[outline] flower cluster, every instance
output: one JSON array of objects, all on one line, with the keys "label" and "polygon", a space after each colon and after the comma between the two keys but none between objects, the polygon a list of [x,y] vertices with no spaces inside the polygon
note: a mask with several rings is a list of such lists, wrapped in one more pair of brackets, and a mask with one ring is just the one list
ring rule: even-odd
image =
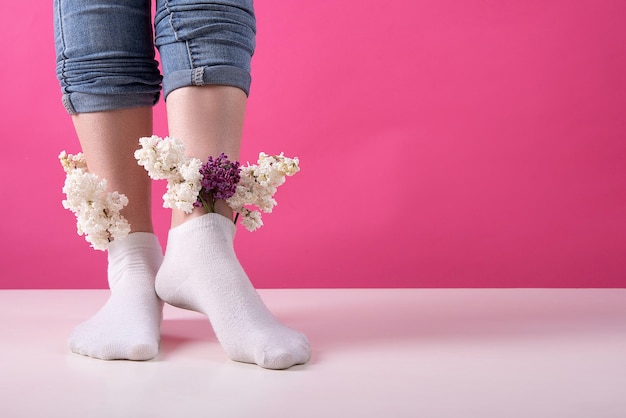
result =
[{"label": "flower cluster", "polygon": [[215,201],[219,199],[225,200],[231,197],[236,192],[237,185],[240,180],[240,163],[237,161],[233,162],[229,161],[227,157],[223,152],[216,158],[209,156],[207,162],[202,165],[200,169],[201,179],[201,189],[198,196],[198,199],[194,206],[203,206],[206,212],[215,212]]},{"label": "flower cluster", "polygon": [[140,165],[146,169],[150,177],[156,180],[167,179],[167,191],[163,196],[164,202],[163,207],[177,209],[190,213],[197,201],[202,186],[200,182],[202,177],[200,170],[203,163],[198,159],[185,157],[185,149],[182,141],[168,137],[162,139],[156,135],[151,137],[144,137],[139,140],[141,147],[134,155]]},{"label": "flower cluster", "polygon": [[58,157],[66,173],[66,178],[63,190],[67,198],[62,201],[63,207],[73,212],[77,218],[77,231],[79,235],[83,235],[93,248],[99,250],[105,250],[110,242],[116,239],[121,239],[127,236],[130,231],[130,226],[126,219],[120,215],[120,210],[129,203],[126,196],[117,192],[106,193],[107,184],[105,179],[100,179],[94,174],[88,172],[86,163],[82,152],[72,156],[64,151]]},{"label": "flower cluster", "polygon": [[[243,225],[251,232],[263,225],[260,212],[270,213],[277,203],[273,197],[278,187],[285,182],[285,177],[293,175],[299,171],[299,162],[297,158],[288,158],[283,155],[271,156],[260,152],[258,164],[241,167],[239,161],[231,162],[224,153],[215,158],[211,157],[203,164],[199,159],[186,157],[183,142],[177,139],[168,137],[162,139],[156,136],[140,138],[141,148],[135,152],[135,157],[153,179],[168,179],[167,192],[164,196],[164,207],[181,209],[189,213],[196,207],[203,206],[206,212],[215,212],[215,200],[224,199],[237,215],[235,222],[241,216]],[[258,210],[249,208],[254,205]]]},{"label": "flower cluster", "polygon": [[[281,154],[277,156],[269,156],[261,151],[257,165],[249,165],[241,168],[241,179],[233,196],[227,199],[228,205],[236,212],[242,216],[242,223],[250,232],[262,226],[261,212],[271,213],[277,202],[273,197],[278,187],[285,182],[287,176],[292,176],[300,170],[298,158],[288,158]],[[255,206],[260,210],[251,210],[245,206]]]}]

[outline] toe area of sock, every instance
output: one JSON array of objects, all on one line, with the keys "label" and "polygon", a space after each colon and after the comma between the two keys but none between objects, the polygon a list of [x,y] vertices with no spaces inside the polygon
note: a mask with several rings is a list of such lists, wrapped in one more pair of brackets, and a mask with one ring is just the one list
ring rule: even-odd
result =
[{"label": "toe area of sock", "polygon": [[299,345],[288,350],[276,349],[268,349],[263,351],[256,362],[261,367],[274,370],[282,370],[287,369],[293,366],[307,363],[311,358],[310,350],[307,343],[307,346]]},{"label": "toe area of sock", "polygon": [[74,341],[70,341],[68,345],[70,350],[74,353],[93,358],[103,360],[120,360],[143,361],[150,360],[156,357],[158,353],[158,342],[142,342],[127,344],[116,344],[112,343],[106,344],[100,344],[91,348],[87,345],[82,345]]},{"label": "toe area of sock", "polygon": [[158,353],[158,344],[152,343],[144,343],[140,344],[137,344],[131,347],[128,351],[127,360],[139,361],[143,361],[150,360],[156,357]]}]

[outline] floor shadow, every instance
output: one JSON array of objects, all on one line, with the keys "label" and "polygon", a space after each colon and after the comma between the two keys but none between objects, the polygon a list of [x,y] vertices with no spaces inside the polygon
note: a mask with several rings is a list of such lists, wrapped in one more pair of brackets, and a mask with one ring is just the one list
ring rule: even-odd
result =
[{"label": "floor shadow", "polygon": [[209,323],[205,318],[199,318],[197,319],[164,319],[161,325],[161,338],[160,349],[163,355],[167,355],[177,350],[186,344],[202,342],[218,342]]}]

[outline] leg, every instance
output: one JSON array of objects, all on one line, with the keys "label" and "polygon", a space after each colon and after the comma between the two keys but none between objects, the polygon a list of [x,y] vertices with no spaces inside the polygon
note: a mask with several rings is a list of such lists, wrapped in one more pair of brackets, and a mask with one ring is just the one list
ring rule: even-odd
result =
[{"label": "leg", "polygon": [[126,195],[129,200],[128,206],[123,209],[122,214],[128,220],[132,232],[153,232],[151,217],[151,181],[144,170],[136,162],[133,155],[138,146],[138,138],[151,135],[152,129],[152,109],[148,107],[135,108],[78,114],[71,116],[83,151],[88,164],[89,171],[107,180],[109,191],[117,191]]},{"label": "leg", "polygon": [[145,360],[155,357],[158,350],[162,304],[156,296],[154,289],[154,278],[162,260],[162,252],[158,241],[153,232],[151,217],[151,184],[146,172],[136,162],[133,155],[139,137],[151,135],[152,125],[152,108],[141,107],[90,113],[80,113],[72,116],[73,121],[90,171],[107,180],[109,190],[124,193],[130,201],[122,212],[131,225],[131,234],[125,239],[111,243],[108,250],[108,282],[112,293],[104,307],[94,316],[77,327],[71,335],[69,341],[70,349],[77,353],[101,359],[118,359]]},{"label": "leg", "polygon": [[[238,88],[227,86],[207,85],[195,87],[185,87],[175,90],[168,96],[167,105],[168,123],[170,135],[184,141],[186,150],[189,154],[203,161],[207,160],[208,156],[216,156],[223,152],[232,160],[238,160],[239,156],[246,102],[246,94]],[[185,221],[203,215],[205,211],[201,208],[197,208],[190,215],[178,210],[174,210],[172,216],[172,227],[176,227]],[[216,204],[216,210],[223,215],[232,218],[232,212],[225,202],[221,201]]]},{"label": "leg", "polygon": [[[107,180],[109,190],[123,193],[129,198],[129,204],[122,212],[131,225],[131,234],[125,239],[112,242],[108,250],[108,279],[112,294],[104,307],[93,317],[76,328],[69,339],[70,349],[77,353],[103,359],[121,359],[144,360],[154,357],[158,351],[159,329],[162,306],[154,291],[154,278],[162,260],[162,253],[158,241],[152,232],[150,212],[150,181],[144,170],[136,164],[133,155],[139,137],[152,134],[152,116],[151,105],[158,97],[160,77],[152,56],[149,1],[140,0],[131,5],[128,1],[107,1],[100,5],[73,0],[56,0],[55,5],[55,31],[57,51],[57,73],[62,86],[64,103],[73,120],[87,163],[89,171]],[[117,39],[97,31],[125,34]],[[145,16],[139,22],[127,19],[129,15]],[[88,29],[93,36],[86,38],[82,31]],[[129,33],[139,30],[139,35]],[[132,44],[129,50],[123,49]]]},{"label": "leg", "polygon": [[[224,203],[219,214],[204,214],[203,209],[198,207],[192,214],[173,213],[173,228],[170,232],[164,263],[157,276],[156,288],[160,297],[173,305],[198,311],[207,315],[220,342],[230,357],[234,360],[256,364],[267,368],[282,369],[308,361],[310,353],[308,342],[303,335],[280,324],[263,304],[238,261],[233,249],[234,226],[231,214]],[[237,156],[240,142],[245,96],[241,90],[233,87],[209,86],[182,88],[171,93],[168,98],[168,117],[171,136],[181,138],[192,156],[204,159],[210,154],[215,156],[222,152]]]},{"label": "leg", "polygon": [[[242,362],[255,363],[265,368],[282,369],[307,362],[310,356],[310,348],[305,336],[280,324],[262,302],[238,261],[233,248],[235,227],[232,221],[232,213],[224,202],[218,202],[217,214],[206,214],[199,207],[190,215],[174,211],[164,262],[157,276],[156,289],[162,299],[176,306],[201,312],[207,315],[220,342],[231,359]],[[233,58],[230,69],[222,64],[214,81],[211,77],[215,70],[211,66],[190,68],[191,73],[203,73],[201,86],[179,86],[166,96],[170,136],[183,140],[190,156],[205,160],[209,155],[216,156],[222,151],[231,159],[238,159],[245,108],[247,86],[236,83],[242,68],[247,69],[247,63],[239,64]],[[184,47],[186,52],[180,56],[194,56],[200,49],[193,39],[182,45],[171,45],[161,49],[165,71],[169,57],[166,51]],[[212,38],[196,40],[211,51]],[[165,72],[164,88],[168,93],[168,73]],[[249,15],[241,17],[240,22],[250,21],[251,11]],[[240,14],[243,8],[233,9],[234,15]],[[229,72],[235,73],[228,83]],[[244,28],[235,32],[245,32]],[[250,52],[247,58],[249,64]]]}]

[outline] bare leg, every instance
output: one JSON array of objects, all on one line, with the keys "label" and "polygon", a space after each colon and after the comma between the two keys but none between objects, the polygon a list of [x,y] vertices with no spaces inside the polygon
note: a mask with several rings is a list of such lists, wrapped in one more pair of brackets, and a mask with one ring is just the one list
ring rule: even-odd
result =
[{"label": "bare leg", "polygon": [[[204,162],[210,156],[217,156],[222,152],[226,154],[232,162],[239,159],[240,147],[246,104],[246,96],[244,92],[237,88],[226,86],[202,86],[181,88],[173,91],[167,98],[167,107],[169,135],[184,142],[188,156],[197,158]],[[196,208],[193,213],[187,214],[178,210],[174,210],[172,216],[172,227],[178,226],[187,220],[202,216],[205,211],[201,208]],[[220,201],[216,205],[216,210],[221,214],[228,217],[232,217],[232,212],[224,202]]]},{"label": "bare leg", "polygon": [[[164,263],[157,276],[156,289],[161,298],[172,305],[201,312],[207,315],[220,342],[231,359],[238,361],[257,364],[265,368],[282,369],[307,362],[310,356],[309,343],[305,336],[280,324],[262,302],[238,261],[233,248],[235,229],[232,219],[232,212],[222,200],[216,203],[217,214],[205,214],[203,208],[197,208],[190,215],[176,210],[173,214]],[[216,156],[223,152],[232,160],[238,159],[244,117],[246,97],[243,91],[233,87],[220,86],[184,87],[168,95],[167,104],[170,135],[183,141],[189,155],[205,161],[209,155]]]},{"label": "bare leg", "polygon": [[145,170],[137,164],[133,154],[138,147],[138,139],[143,136],[150,136],[152,131],[152,108],[133,108],[127,109],[74,115],[72,119],[87,162],[89,171],[107,180],[109,191],[117,191],[126,195],[129,200],[128,206],[123,209],[122,214],[129,221],[132,232],[152,232],[151,209],[151,185],[150,180]]},{"label": "bare leg", "polygon": [[107,180],[108,190],[126,194],[129,200],[128,206],[123,209],[122,213],[130,223],[131,233],[127,238],[111,242],[108,249],[108,278],[111,295],[104,307],[94,316],[77,327],[69,338],[70,349],[77,353],[106,360],[119,359],[144,360],[152,358],[157,354],[162,306],[154,290],[154,278],[162,260],[162,252],[158,241],[152,232],[150,192],[150,180],[143,168],[138,165],[133,155],[138,146],[139,137],[151,134],[152,122],[152,108],[136,108],[103,112],[83,113],[72,117],[87,163],[89,171]]}]

